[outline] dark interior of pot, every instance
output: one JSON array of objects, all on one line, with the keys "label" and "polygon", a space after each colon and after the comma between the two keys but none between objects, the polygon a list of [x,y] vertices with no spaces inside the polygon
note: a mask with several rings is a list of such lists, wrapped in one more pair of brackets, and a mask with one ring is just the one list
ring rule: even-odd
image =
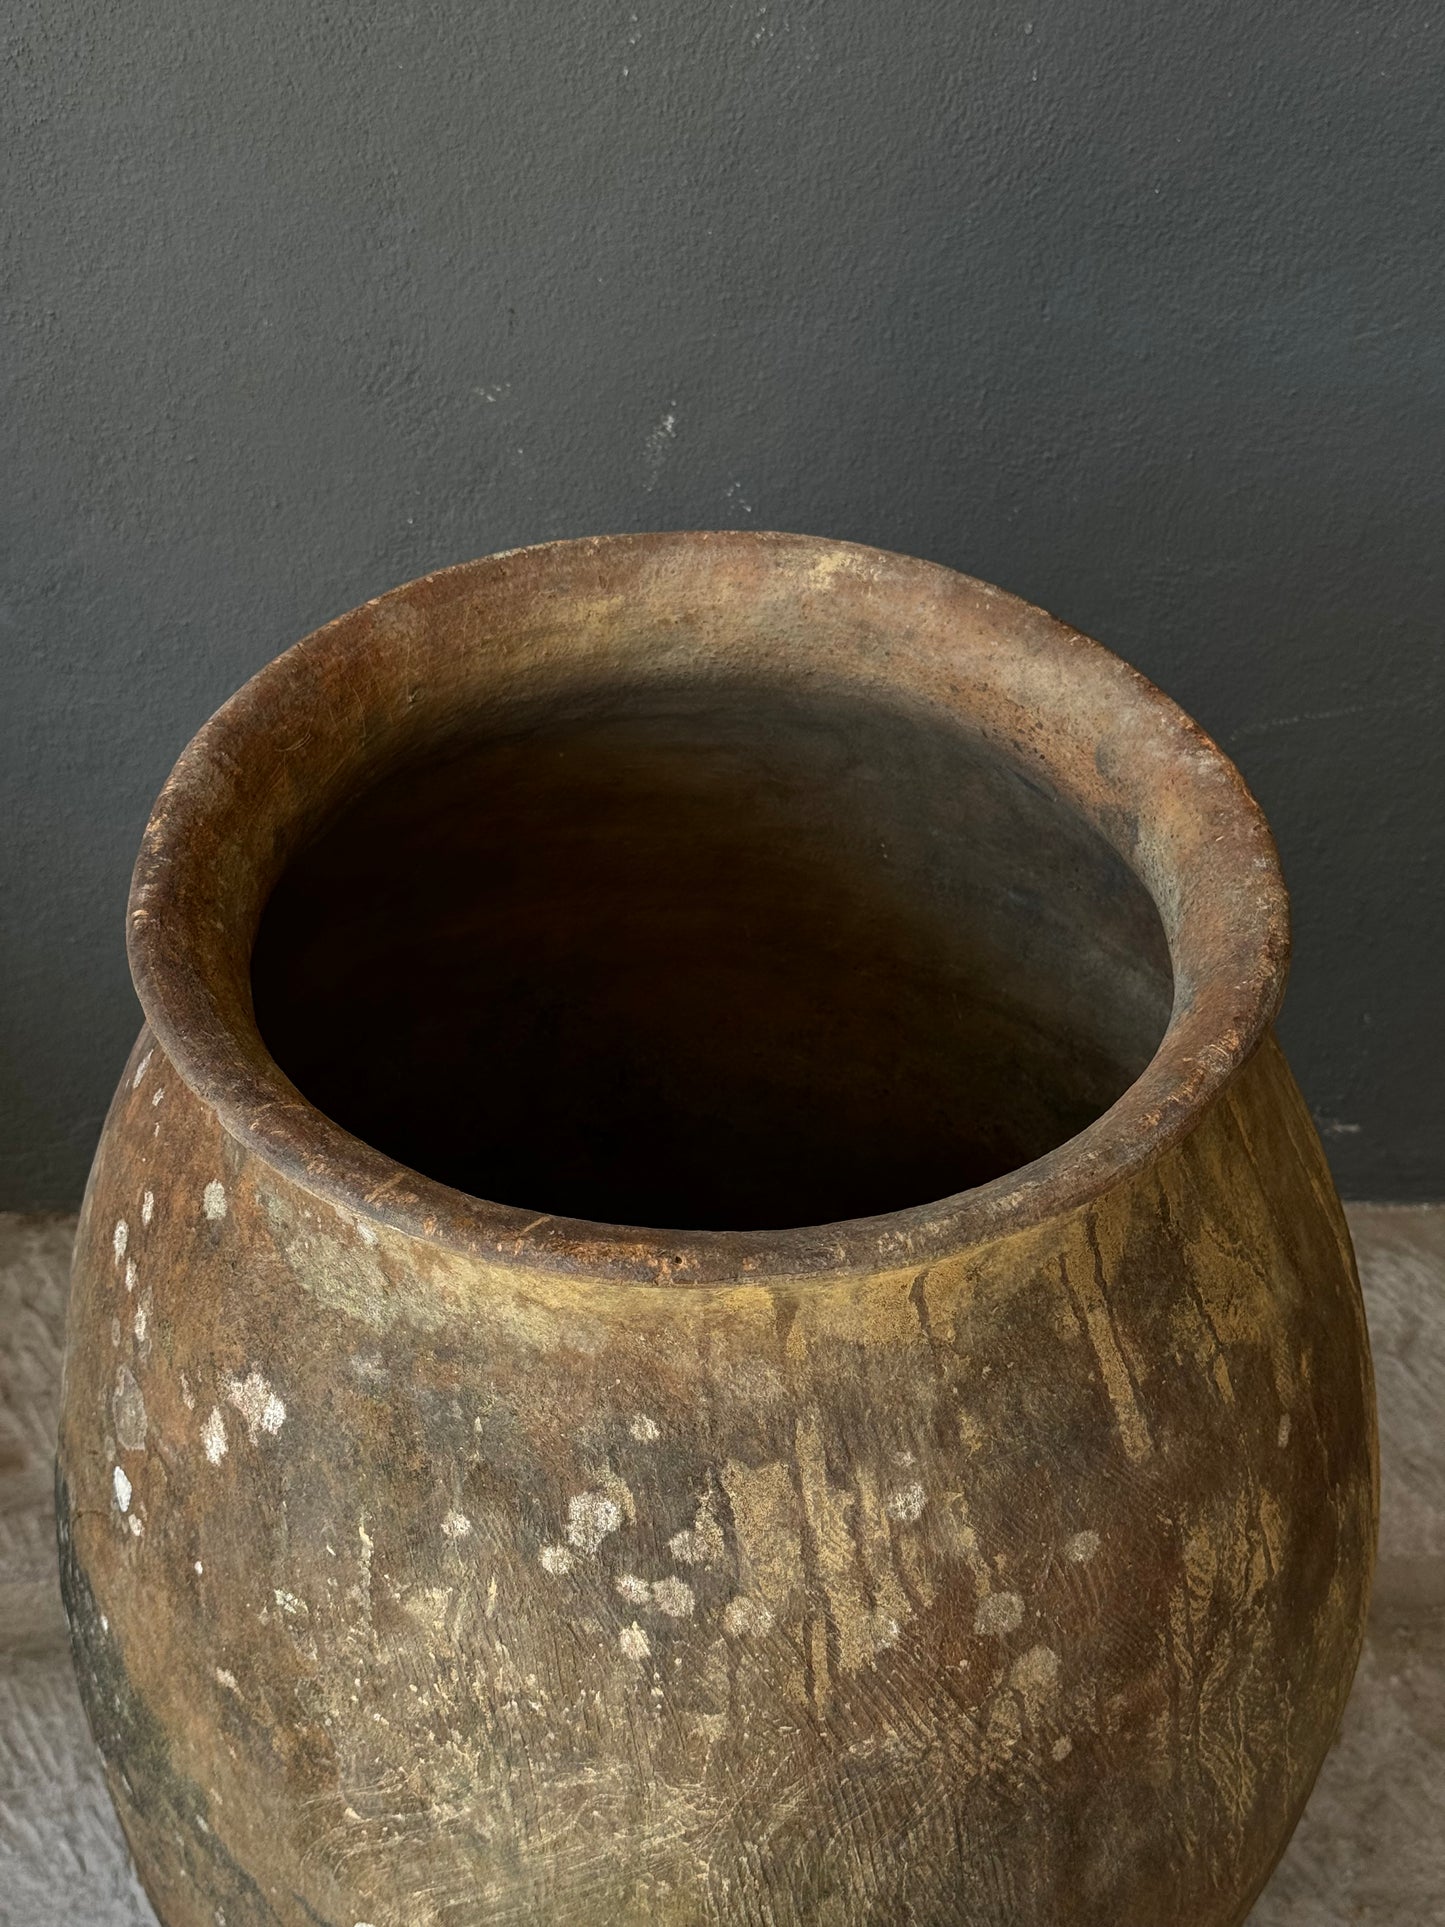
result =
[{"label": "dark interior of pot", "polygon": [[467,738],[425,745],[333,822],[285,872],[262,918],[251,970],[258,1027],[281,1069],[332,1120],[408,1166],[482,1198],[559,1216],[661,1229],[758,1229],[828,1223],[933,1202],[1026,1164],[1082,1130],[1127,1088],[1152,1056],[1168,1022],[1173,987],[1163,930],[1149,894],[1089,824],[982,740],[955,726],[833,694],[717,685],[586,693],[490,717]]}]

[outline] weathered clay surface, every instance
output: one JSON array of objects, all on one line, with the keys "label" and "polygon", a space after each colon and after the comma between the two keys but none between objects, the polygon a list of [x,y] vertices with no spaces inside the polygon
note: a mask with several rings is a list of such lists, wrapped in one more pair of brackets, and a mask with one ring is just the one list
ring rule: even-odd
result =
[{"label": "weathered clay surface", "polygon": [[[1242,946],[1255,974],[1214,982],[1236,934],[1164,862],[1202,830],[1178,781],[1149,820],[1110,819],[1157,889],[1182,991],[1166,1042],[1130,1093],[1072,1143],[945,1206],[808,1232],[651,1234],[528,1216],[460,1196],[349,1141],[279,1079],[274,1118],[247,1079],[270,1061],[233,1006],[237,1062],[229,1084],[212,1078],[175,1014],[204,1003],[204,971],[177,1000],[140,970],[150,1016],[109,1118],[78,1232],[59,1464],[63,1581],[86,1705],[142,1876],[167,1927],[316,1922],[932,1922],[1223,1926],[1241,1921],[1287,1840],[1335,1729],[1362,1639],[1375,1520],[1373,1417],[1367,1345],[1347,1235],[1310,1122],[1267,1026],[1284,957],[1266,843],[1250,846],[1268,902]],[[195,898],[146,898],[160,871],[155,841],[135,899],[140,919],[196,915]],[[221,883],[250,859],[208,850]]]}]

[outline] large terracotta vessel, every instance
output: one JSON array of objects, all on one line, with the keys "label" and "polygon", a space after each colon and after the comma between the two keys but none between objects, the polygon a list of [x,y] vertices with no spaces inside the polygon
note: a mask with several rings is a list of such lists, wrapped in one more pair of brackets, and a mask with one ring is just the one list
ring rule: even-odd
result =
[{"label": "large terracotta vessel", "polygon": [[896,555],[784,535],[669,535],[568,543],[486,559],[398,589],[299,643],[226,704],[183,754],[149,824],[130,902],[130,957],[147,1020],[105,1126],[78,1235],[59,1469],[63,1577],[82,1692],[140,1873],[166,1927],[466,1927],[466,1923],[967,1923],[969,1927],[1220,1927],[1241,1921],[1283,1847],[1334,1732],[1360,1647],[1375,1533],[1374,1426],[1366,1334],[1347,1235],[1312,1126],[1270,1029],[1286,974],[1287,905],[1269,832],[1231,764],[1170,701],[1103,649],[987,585]]}]

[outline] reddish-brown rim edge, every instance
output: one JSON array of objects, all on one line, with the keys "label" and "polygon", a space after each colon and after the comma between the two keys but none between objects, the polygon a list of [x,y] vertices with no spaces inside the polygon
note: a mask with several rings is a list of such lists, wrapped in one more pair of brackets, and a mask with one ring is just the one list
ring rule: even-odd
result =
[{"label": "reddish-brown rim edge", "polygon": [[545,1216],[468,1195],[399,1164],[316,1111],[271,1059],[254,1028],[221,1021],[188,957],[176,878],[187,830],[204,809],[209,773],[252,716],[271,703],[293,657],[360,613],[352,610],[268,664],[205,724],[182,754],[156,805],[135,868],[128,913],[128,954],[147,1025],[179,1075],[239,1144],[281,1175],[341,1211],[496,1267],[629,1284],[685,1286],[822,1282],[922,1266],[1086,1205],[1147,1164],[1191,1130],[1257,1049],[1282,999],[1289,958],[1289,906],[1272,837],[1242,778],[1224,753],[1155,685],[1055,618],[970,577],[859,545],[771,532],[666,532],[544,544],[460,564],[406,584],[362,607],[367,610],[506,561],[536,565],[558,551],[631,552],[667,545],[768,545],[907,566],[966,584],[1056,639],[1061,661],[1096,653],[1123,674],[1126,704],[1180,746],[1173,778],[1185,790],[1204,769],[1216,796],[1226,796],[1226,819],[1212,853],[1233,922],[1226,961],[1197,992],[1185,1021],[1177,1009],[1150,1064],[1106,1113],[1048,1154],[979,1187],[898,1212],[826,1225],[762,1231],[667,1231]]}]

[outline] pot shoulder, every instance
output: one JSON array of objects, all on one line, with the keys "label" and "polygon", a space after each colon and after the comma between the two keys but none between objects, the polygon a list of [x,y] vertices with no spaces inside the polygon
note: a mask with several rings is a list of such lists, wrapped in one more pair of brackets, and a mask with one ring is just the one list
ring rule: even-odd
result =
[{"label": "pot shoulder", "polygon": [[514,1920],[704,1920],[877,1921],[1238,1923],[1283,1847],[1337,1723],[1361,1639],[1374,1540],[1375,1458],[1368,1347],[1348,1239],[1318,1144],[1282,1056],[1269,1040],[1187,1139],[1087,1208],[914,1272],[691,1290],[623,1287],[481,1264],[324,1204],[241,1151],[142,1036],[109,1116],[78,1235],[60,1454],[63,1568],[82,1689],[141,1872],[166,1922],[450,1920],[463,1902]]}]

